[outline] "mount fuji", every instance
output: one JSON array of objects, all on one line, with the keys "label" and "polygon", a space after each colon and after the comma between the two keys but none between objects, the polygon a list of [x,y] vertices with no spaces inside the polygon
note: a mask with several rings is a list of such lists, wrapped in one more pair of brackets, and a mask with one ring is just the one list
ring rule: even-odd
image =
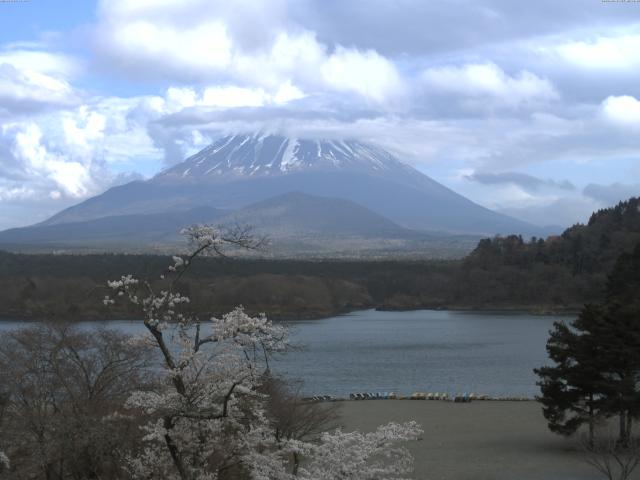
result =
[{"label": "mount fuji", "polygon": [[[153,224],[157,231],[159,218],[165,217],[163,224],[166,232],[157,239],[172,237],[180,226],[180,214],[190,220],[223,222],[238,219],[270,228],[264,220],[267,210],[270,221],[278,227],[276,236],[317,236],[323,225],[332,225],[331,236],[336,237],[415,238],[417,234],[476,235],[512,234],[544,235],[540,228],[485,208],[456,193],[405,163],[380,147],[354,140],[320,140],[260,134],[228,135],[192,156],[146,181],[137,181],[112,188],[101,194],[62,211],[42,223],[29,227],[0,232],[0,243],[57,244],[88,242],[95,245],[104,240],[125,242],[135,231],[135,223],[143,231],[146,225]],[[73,238],[63,239],[65,229],[74,233]],[[118,233],[126,223],[127,239]],[[347,226],[359,224],[357,233]],[[138,236],[149,239],[149,235],[141,231]],[[340,223],[330,220],[340,217]]]}]

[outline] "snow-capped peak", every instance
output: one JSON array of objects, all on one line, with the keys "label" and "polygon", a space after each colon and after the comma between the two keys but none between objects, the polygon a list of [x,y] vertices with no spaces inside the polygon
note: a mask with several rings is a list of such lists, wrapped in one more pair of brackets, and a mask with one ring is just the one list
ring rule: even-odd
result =
[{"label": "snow-capped peak", "polygon": [[378,147],[353,140],[305,139],[263,134],[248,135],[244,134],[224,137],[177,165],[159,174],[156,178],[181,176],[186,177],[213,177],[225,175],[251,176],[278,175],[308,170],[328,171],[333,170],[366,170],[382,173],[387,170],[393,170],[406,167],[389,153]]}]

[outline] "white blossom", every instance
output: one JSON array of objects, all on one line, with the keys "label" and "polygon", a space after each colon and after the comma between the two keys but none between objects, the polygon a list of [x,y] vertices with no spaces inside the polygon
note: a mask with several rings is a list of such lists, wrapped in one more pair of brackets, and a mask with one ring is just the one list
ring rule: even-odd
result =
[{"label": "white blossom", "polygon": [[[141,411],[153,418],[143,427],[146,447],[142,453],[129,459],[128,468],[132,478],[154,478],[202,480],[215,480],[219,471],[235,467],[254,480],[307,480],[396,478],[410,470],[412,459],[407,450],[393,444],[417,438],[421,431],[415,423],[387,425],[370,434],[334,432],[325,434],[315,443],[277,439],[265,410],[265,396],[259,389],[268,369],[268,358],[272,353],[286,351],[288,344],[287,329],[268,320],[264,314],[252,317],[239,307],[221,317],[204,322],[182,311],[190,302],[189,298],[174,290],[173,279],[181,276],[189,266],[189,261],[175,255],[166,279],[167,287],[156,293],[151,285],[126,275],[108,284],[122,298],[139,308],[152,341],[164,358],[164,387],[157,391],[140,391],[131,395],[125,406]],[[189,258],[223,247],[224,241],[216,229],[208,226],[189,227],[183,231],[196,250]],[[292,475],[289,459],[293,452],[307,459],[296,477]],[[105,296],[104,304],[113,304],[114,300]]]},{"label": "white blossom", "polygon": [[6,454],[2,451],[0,451],[0,473],[5,472],[3,471],[9,470],[10,466],[10,461]]},{"label": "white blossom", "polygon": [[413,467],[413,458],[406,448],[394,445],[398,442],[418,439],[423,432],[416,422],[409,422],[404,424],[391,423],[380,427],[374,432],[370,433],[350,432],[346,433],[339,430],[332,433],[324,433],[319,444],[312,446],[308,456],[310,460],[300,470],[299,477],[306,480],[332,480],[349,479],[370,480],[400,478],[399,475],[410,473]]},{"label": "white blossom", "polygon": [[223,243],[219,230],[215,227],[208,225],[199,225],[186,228],[181,230],[181,234],[186,237],[189,242],[194,245],[197,249],[214,247]]}]

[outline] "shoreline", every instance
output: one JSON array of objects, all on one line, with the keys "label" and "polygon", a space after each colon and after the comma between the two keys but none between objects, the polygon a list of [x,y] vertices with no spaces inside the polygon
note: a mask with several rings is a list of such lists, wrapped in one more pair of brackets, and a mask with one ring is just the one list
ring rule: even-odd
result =
[{"label": "shoreline", "polygon": [[[384,305],[372,306],[365,308],[361,306],[353,308],[331,310],[320,313],[289,312],[277,314],[270,314],[266,312],[268,318],[275,321],[321,320],[334,317],[345,316],[355,313],[369,311],[394,312],[440,311],[508,314],[524,314],[538,316],[570,316],[579,314],[580,308],[576,306],[559,308],[555,307],[516,305],[505,306],[497,305],[477,307],[479,306],[455,305],[448,306],[438,305],[427,305],[408,308]],[[32,322],[51,321],[59,320],[60,316],[56,314],[36,313],[29,313],[0,310],[0,321]],[[67,318],[60,320],[70,322],[103,321],[140,320],[139,316],[120,312],[116,314],[96,315],[95,311],[85,316],[75,312]],[[221,315],[224,313],[202,315],[208,317]]]}]

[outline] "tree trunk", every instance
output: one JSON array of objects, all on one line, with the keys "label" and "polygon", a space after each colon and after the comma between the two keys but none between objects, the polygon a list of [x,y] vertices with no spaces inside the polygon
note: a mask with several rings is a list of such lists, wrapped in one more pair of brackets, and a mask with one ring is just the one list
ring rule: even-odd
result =
[{"label": "tree trunk", "polygon": [[182,460],[182,457],[173,439],[168,432],[170,430],[173,428],[173,420],[169,417],[164,417],[163,422],[164,426],[167,431],[164,436],[165,443],[169,451],[171,457],[175,466],[178,471],[181,480],[190,480],[189,475]]},{"label": "tree trunk", "polygon": [[628,444],[627,418],[627,411],[621,411],[619,417],[619,443],[623,446],[629,445]]},{"label": "tree trunk", "polygon": [[595,423],[593,403],[593,394],[590,394],[589,397],[589,440],[588,440],[590,449],[594,447],[594,437]]},{"label": "tree trunk", "polygon": [[293,452],[293,469],[292,474],[297,477],[300,461],[299,456],[297,452]]}]

